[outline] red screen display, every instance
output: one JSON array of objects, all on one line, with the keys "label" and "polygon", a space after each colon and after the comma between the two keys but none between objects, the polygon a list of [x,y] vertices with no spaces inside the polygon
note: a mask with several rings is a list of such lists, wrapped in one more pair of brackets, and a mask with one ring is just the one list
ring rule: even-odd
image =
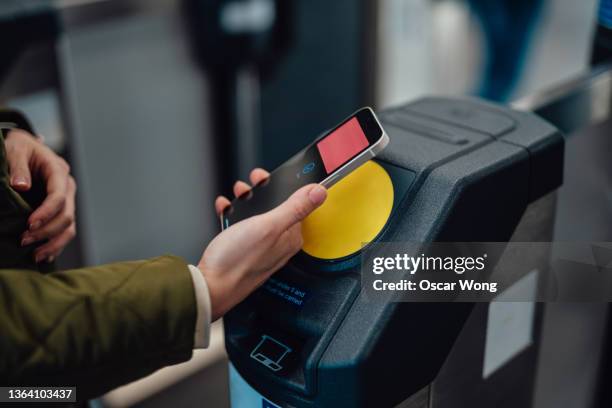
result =
[{"label": "red screen display", "polygon": [[316,144],[322,159],[326,172],[329,174],[344,164],[361,151],[368,147],[369,143],[356,117],[351,119],[337,129],[322,140]]}]

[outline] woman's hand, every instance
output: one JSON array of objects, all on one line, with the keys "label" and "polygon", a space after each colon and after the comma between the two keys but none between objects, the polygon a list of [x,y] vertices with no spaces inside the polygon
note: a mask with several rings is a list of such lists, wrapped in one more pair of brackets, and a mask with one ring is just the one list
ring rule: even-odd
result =
[{"label": "woman's hand", "polygon": [[39,177],[45,184],[46,196],[43,202],[28,218],[28,229],[23,233],[21,245],[25,246],[45,239],[49,240],[34,251],[35,262],[53,261],[76,235],[75,208],[76,182],[70,175],[70,167],[65,161],[33,136],[22,130],[10,130],[5,139],[5,146],[10,175],[10,184],[13,189],[20,192],[28,191],[32,186],[32,177]]},{"label": "woman's hand", "polygon": [[[214,238],[207,247],[198,266],[204,275],[208,285],[211,299],[213,320],[219,318],[258,287],[302,248],[301,221],[324,202],[327,194],[325,189],[317,184],[310,184],[298,190],[279,206],[269,212],[243,220],[229,227]],[[250,175],[250,181],[254,185],[266,179],[270,174],[261,169],[254,169]],[[218,197],[215,204],[216,211],[219,216],[226,207],[230,205],[230,201],[224,197]],[[246,182],[238,181],[234,186],[234,193],[237,197],[251,189]]]}]

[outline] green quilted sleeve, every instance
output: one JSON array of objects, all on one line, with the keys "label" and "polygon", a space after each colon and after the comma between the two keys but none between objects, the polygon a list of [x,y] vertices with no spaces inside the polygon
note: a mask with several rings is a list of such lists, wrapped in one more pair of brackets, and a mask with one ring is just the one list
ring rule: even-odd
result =
[{"label": "green quilted sleeve", "polygon": [[25,270],[0,270],[0,385],[76,385],[79,399],[92,397],[150,373],[164,366],[185,361],[192,355],[197,308],[191,276],[185,261],[173,256],[164,256],[148,260],[118,263],[46,274]]}]

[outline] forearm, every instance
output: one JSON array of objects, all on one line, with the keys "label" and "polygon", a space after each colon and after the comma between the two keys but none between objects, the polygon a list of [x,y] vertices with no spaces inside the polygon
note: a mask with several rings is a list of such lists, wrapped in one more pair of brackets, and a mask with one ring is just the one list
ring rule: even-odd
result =
[{"label": "forearm", "polygon": [[36,272],[21,270],[0,270],[0,307],[5,311],[0,318],[0,382],[12,384],[68,384],[81,386],[81,394],[96,395],[123,383],[136,379],[166,365],[190,359],[193,347],[197,312],[193,280],[186,263],[177,257],[167,256],[144,261],[127,262],[42,275]]}]

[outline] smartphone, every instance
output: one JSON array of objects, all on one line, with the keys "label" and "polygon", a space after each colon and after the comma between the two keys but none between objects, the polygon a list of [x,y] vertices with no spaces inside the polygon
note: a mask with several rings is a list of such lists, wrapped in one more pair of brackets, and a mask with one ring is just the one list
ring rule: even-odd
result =
[{"label": "smartphone", "polygon": [[319,183],[328,188],[380,152],[390,141],[371,108],[366,107],[359,110],[331,130],[327,132],[272,172],[268,178],[255,186],[248,192],[234,199],[221,216],[221,228],[225,229],[243,219],[269,211],[280,204],[301,187],[313,183]]}]

